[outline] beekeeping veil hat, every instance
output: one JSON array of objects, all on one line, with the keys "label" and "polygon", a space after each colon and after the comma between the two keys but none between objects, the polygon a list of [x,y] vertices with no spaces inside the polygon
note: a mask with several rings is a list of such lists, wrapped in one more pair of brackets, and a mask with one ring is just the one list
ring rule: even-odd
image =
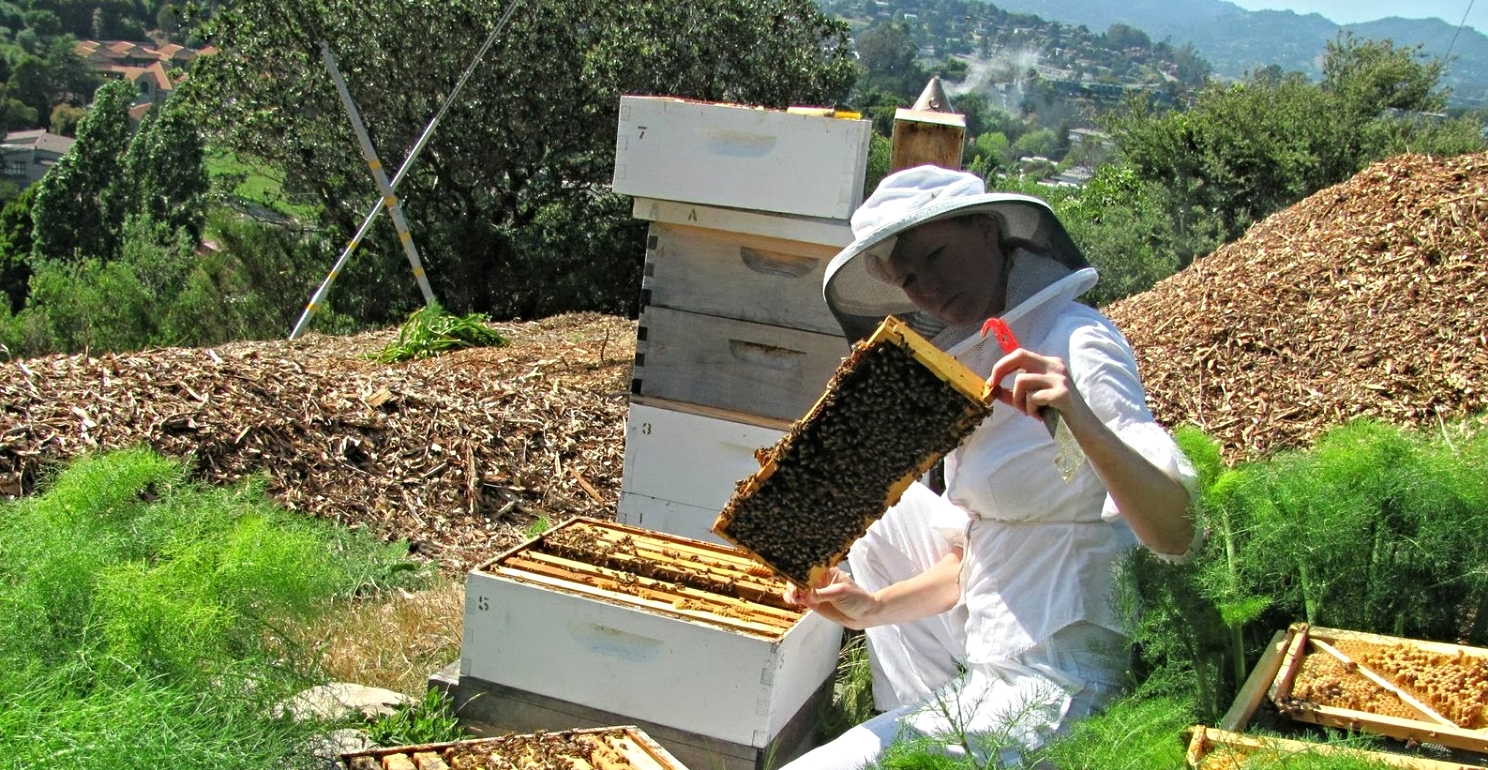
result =
[{"label": "beekeeping veil hat", "polygon": [[899,171],[884,178],[870,197],[853,213],[850,222],[855,240],[833,258],[826,269],[823,288],[825,300],[850,342],[869,337],[888,314],[897,316],[928,336],[944,325],[918,310],[899,287],[877,277],[881,272],[878,260],[889,258],[899,233],[932,221],[980,213],[993,215],[998,221],[1001,242],[1014,244],[1051,258],[1074,271],[1090,266],[1048,205],[1035,197],[1006,193],[986,193],[984,180],[974,174],[927,165]]}]

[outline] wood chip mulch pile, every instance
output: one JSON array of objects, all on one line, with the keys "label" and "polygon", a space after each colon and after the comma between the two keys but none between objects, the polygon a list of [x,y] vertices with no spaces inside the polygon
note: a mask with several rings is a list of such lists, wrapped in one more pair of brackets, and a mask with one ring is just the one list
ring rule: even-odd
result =
[{"label": "wood chip mulch pile", "polygon": [[210,349],[159,349],[127,354],[53,356],[0,363],[0,491],[9,496],[33,492],[52,467],[82,453],[145,444],[168,456],[190,457],[197,476],[211,483],[230,483],[255,473],[266,474],[268,491],[290,508],[372,531],[387,540],[408,539],[413,550],[458,573],[523,540],[522,530],[543,516],[555,523],[576,515],[613,519],[622,476],[624,427],[636,331],[634,320],[581,313],[527,323],[494,324],[511,345],[459,351],[423,360],[384,366],[365,357],[396,340],[396,329],[344,338],[310,335],[297,341],[241,342]]},{"label": "wood chip mulch pile", "polygon": [[1441,159],[1409,154],[1372,165],[1348,181],[1319,192],[1256,225],[1247,234],[1145,292],[1104,308],[1133,343],[1155,415],[1166,425],[1195,424],[1220,441],[1229,460],[1261,457],[1279,449],[1305,447],[1326,428],[1363,415],[1406,426],[1433,426],[1466,415],[1481,415],[1488,404],[1488,229],[1488,154]]}]

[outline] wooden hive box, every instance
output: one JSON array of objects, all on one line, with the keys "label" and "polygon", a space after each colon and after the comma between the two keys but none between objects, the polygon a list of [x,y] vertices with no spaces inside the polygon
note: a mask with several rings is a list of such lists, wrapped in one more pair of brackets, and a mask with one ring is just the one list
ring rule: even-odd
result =
[{"label": "wooden hive box", "polygon": [[803,585],[814,584],[845,556],[850,545],[901,496],[904,490],[981,423],[991,409],[992,389],[985,381],[892,316],[868,339],[854,346],[814,405],[767,453],[762,468],[739,484],[714,526],[714,532],[748,552],[789,579]]},{"label": "wooden hive box", "polygon": [[344,770],[457,770],[492,766],[492,759],[501,766],[527,770],[549,770],[554,767],[568,767],[572,770],[688,770],[680,762],[636,726],[622,726],[519,735],[373,749],[342,753],[338,758],[338,767]]},{"label": "wooden hive box", "polygon": [[1409,770],[1481,770],[1481,766],[1380,752],[1360,750],[1281,738],[1252,736],[1201,726],[1191,729],[1186,758],[1188,766],[1197,770],[1231,770],[1247,766],[1247,762],[1256,761],[1258,767],[1287,767],[1286,758],[1297,755],[1313,754],[1339,756],[1377,762]]},{"label": "wooden hive box", "polygon": [[653,220],[648,238],[632,387],[634,396],[737,412],[741,421],[794,420],[808,408],[849,348],[821,296],[826,264],[852,236],[845,225],[838,227],[784,217],[719,215],[716,208],[690,206],[715,225],[756,230],[728,230]]},{"label": "wooden hive box", "polygon": [[638,197],[634,216],[651,221],[625,444],[625,462],[616,520],[685,537],[722,542],[710,529],[738,480],[759,468],[755,452],[774,443],[810,405],[849,349],[820,294],[826,264],[853,236],[846,222]]},{"label": "wooden hive box", "polygon": [[622,96],[620,100],[613,191],[640,197],[814,217],[848,218],[861,202],[871,133],[871,121],[792,113],[780,110],[649,96]]},{"label": "wooden hive box", "polygon": [[468,573],[460,672],[462,687],[474,680],[490,684],[482,696],[487,722],[504,729],[560,729],[581,723],[636,723],[685,763],[731,770],[754,770],[769,756],[782,759],[805,747],[815,723],[815,708],[836,665],[842,630],[816,614],[785,606],[780,596],[785,583],[744,556],[722,546],[610,522],[576,518]]},{"label": "wooden hive box", "polygon": [[[1264,689],[1248,681],[1240,696],[1254,701],[1262,691],[1285,717],[1296,721],[1374,733],[1413,744],[1434,744],[1488,757],[1488,649],[1313,626],[1298,622],[1272,643],[1250,677],[1255,682],[1270,676]],[[1237,699],[1233,721],[1239,722],[1256,708]]]}]

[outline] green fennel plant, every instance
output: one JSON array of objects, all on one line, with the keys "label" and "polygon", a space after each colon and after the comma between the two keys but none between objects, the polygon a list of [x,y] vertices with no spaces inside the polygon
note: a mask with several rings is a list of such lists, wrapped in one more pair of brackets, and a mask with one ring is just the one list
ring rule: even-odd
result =
[{"label": "green fennel plant", "polygon": [[382,363],[394,363],[429,357],[450,351],[473,347],[499,347],[508,343],[500,334],[486,325],[487,318],[480,314],[457,316],[448,314],[436,304],[416,310],[400,328],[396,341],[371,357]]},{"label": "green fennel plant", "polygon": [[287,646],[279,629],[326,611],[334,600],[351,598],[373,581],[416,588],[424,573],[402,569],[407,549],[284,510],[252,483],[215,489],[191,482],[186,464],[139,449],[81,458],[44,484],[45,493],[0,505],[0,766],[95,768],[205,767],[256,770],[307,764],[301,748],[323,725],[275,719],[272,706],[321,679],[312,652]]}]

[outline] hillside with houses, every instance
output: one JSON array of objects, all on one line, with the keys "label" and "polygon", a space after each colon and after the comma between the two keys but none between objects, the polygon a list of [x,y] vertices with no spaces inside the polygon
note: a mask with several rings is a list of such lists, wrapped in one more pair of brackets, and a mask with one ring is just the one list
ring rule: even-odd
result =
[{"label": "hillside with houses", "polygon": [[[130,124],[138,124],[150,110],[170,98],[187,76],[191,63],[200,56],[213,54],[216,50],[209,46],[197,49],[169,42],[114,40],[81,40],[74,45],[73,51],[83,65],[101,81],[120,80],[130,83],[136,90],[135,102],[129,109]],[[3,166],[3,180],[21,190],[40,180],[71,148],[76,140],[65,132],[69,123],[54,121],[48,126],[7,130],[0,141],[0,162]]]}]

